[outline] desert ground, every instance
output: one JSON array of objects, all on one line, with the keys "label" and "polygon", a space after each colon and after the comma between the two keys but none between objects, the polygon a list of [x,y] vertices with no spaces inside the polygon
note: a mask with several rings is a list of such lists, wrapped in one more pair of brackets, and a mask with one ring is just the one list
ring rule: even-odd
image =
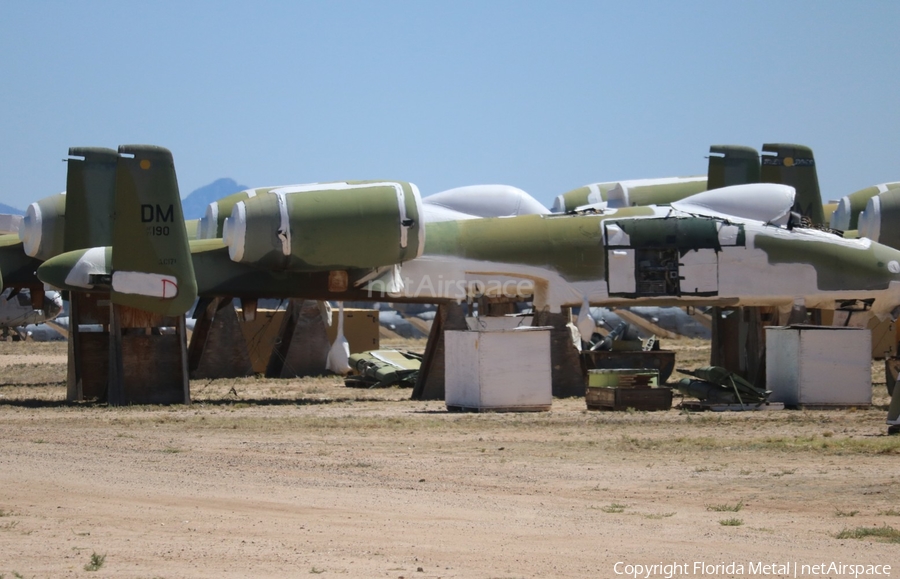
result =
[{"label": "desert ground", "polygon": [[[192,405],[111,407],[95,403],[68,404],[65,400],[65,344],[3,343],[0,353],[0,578],[103,577],[130,578],[235,577],[304,577],[473,578],[665,576],[854,576],[810,567],[818,564],[871,565],[860,577],[900,577],[900,436],[886,437],[887,396],[879,363],[873,363],[873,406],[869,409],[724,413],[586,411],[584,399],[555,400],[550,413],[448,413],[442,402],[410,401],[408,389],[364,390],[345,388],[339,378],[276,380],[253,378],[191,382]],[[680,339],[664,344],[679,351],[679,366],[704,366],[707,343]],[[632,566],[675,563],[682,568],[637,570]]]}]

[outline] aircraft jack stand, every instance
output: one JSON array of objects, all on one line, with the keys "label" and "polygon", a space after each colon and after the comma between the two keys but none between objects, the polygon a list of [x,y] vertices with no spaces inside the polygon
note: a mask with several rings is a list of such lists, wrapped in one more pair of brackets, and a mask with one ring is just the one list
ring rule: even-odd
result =
[{"label": "aircraft jack stand", "polygon": [[266,378],[286,378],[308,376],[319,376],[327,373],[326,362],[331,346],[327,336],[326,325],[319,302],[312,300],[291,300],[288,306],[272,353],[266,369]]},{"label": "aircraft jack stand", "polygon": [[[106,401],[111,405],[144,404],[190,403],[184,316],[164,317],[128,307],[111,304],[107,293],[77,294],[73,292],[71,307],[67,397],[69,401],[95,400]],[[90,331],[100,325],[101,331]],[[89,324],[95,327],[81,329]]]},{"label": "aircraft jack stand", "polygon": [[188,350],[189,378],[196,379],[234,378],[252,375],[253,371],[246,340],[231,299],[221,298],[214,298],[208,302],[201,300],[197,307],[202,309],[197,317]]}]

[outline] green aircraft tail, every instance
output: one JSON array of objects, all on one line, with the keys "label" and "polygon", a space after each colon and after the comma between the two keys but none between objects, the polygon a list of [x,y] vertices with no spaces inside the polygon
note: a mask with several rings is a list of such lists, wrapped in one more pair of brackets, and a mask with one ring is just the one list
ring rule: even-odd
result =
[{"label": "green aircraft tail", "polygon": [[760,166],[759,153],[751,147],[728,145],[712,145],[710,151],[708,170],[707,189],[714,189],[728,186],[758,183],[760,179]]},{"label": "green aircraft tail", "polygon": [[[814,225],[825,225],[825,219],[813,153],[809,147],[791,144],[763,144],[763,151],[761,173],[761,181],[765,183],[775,183],[793,186],[796,190],[795,202],[792,211],[810,219]],[[774,153],[769,155],[765,153]]]},{"label": "green aircraft tail", "polygon": [[168,316],[180,315],[189,310],[197,296],[197,288],[171,151],[164,148],[145,145],[124,145],[119,147],[115,178],[115,217],[112,234],[112,253],[111,298],[114,303]]},{"label": "green aircraft tail", "polygon": [[108,246],[112,244],[112,224],[114,220],[114,207],[116,176],[118,157],[116,151],[107,148],[87,147],[70,147],[67,162],[67,176],[64,241],[63,246],[65,252],[86,248]]}]

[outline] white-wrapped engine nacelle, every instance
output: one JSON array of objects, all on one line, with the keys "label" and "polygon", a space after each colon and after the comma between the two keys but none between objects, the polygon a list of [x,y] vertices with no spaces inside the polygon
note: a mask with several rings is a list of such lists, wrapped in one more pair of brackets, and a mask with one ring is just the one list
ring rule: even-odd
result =
[{"label": "white-wrapped engine nacelle", "polygon": [[830,228],[837,229],[843,231],[854,230],[859,228],[858,220],[860,213],[866,209],[867,204],[872,197],[885,193],[890,190],[900,188],[900,183],[896,182],[891,182],[865,188],[843,197],[839,200],[830,220]]},{"label": "white-wrapped engine nacelle", "polygon": [[200,220],[198,226],[197,239],[210,239],[222,237],[223,233],[224,222],[231,213],[235,204],[258,195],[271,191],[273,187],[249,189],[228,196],[208,204],[205,214]]},{"label": "white-wrapped engine nacelle", "polygon": [[24,252],[29,256],[41,260],[46,260],[64,252],[64,238],[66,197],[64,192],[59,194],[44,198],[28,206],[18,237],[22,240]]},{"label": "white-wrapped engine nacelle", "polygon": [[858,233],[860,237],[866,237],[872,240],[896,249],[900,249],[900,203],[900,189],[893,189],[872,197],[868,200],[865,210],[859,216],[859,226]]},{"label": "white-wrapped engine nacelle", "polygon": [[419,257],[424,249],[424,228],[419,218],[422,214],[420,194],[416,186],[408,182],[346,182],[303,185],[274,188],[235,204],[223,227],[223,237],[232,260],[270,269],[298,271],[315,271],[381,267],[400,263]]}]

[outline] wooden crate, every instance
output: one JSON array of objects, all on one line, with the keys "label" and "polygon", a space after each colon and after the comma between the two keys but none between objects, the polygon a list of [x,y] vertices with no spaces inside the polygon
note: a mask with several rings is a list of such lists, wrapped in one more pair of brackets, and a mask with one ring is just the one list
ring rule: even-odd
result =
[{"label": "wooden crate", "polygon": [[633,388],[589,387],[586,391],[586,402],[588,410],[606,410],[623,411],[629,408],[646,411],[667,410],[671,408],[672,400],[672,389],[667,387],[649,388]]}]

